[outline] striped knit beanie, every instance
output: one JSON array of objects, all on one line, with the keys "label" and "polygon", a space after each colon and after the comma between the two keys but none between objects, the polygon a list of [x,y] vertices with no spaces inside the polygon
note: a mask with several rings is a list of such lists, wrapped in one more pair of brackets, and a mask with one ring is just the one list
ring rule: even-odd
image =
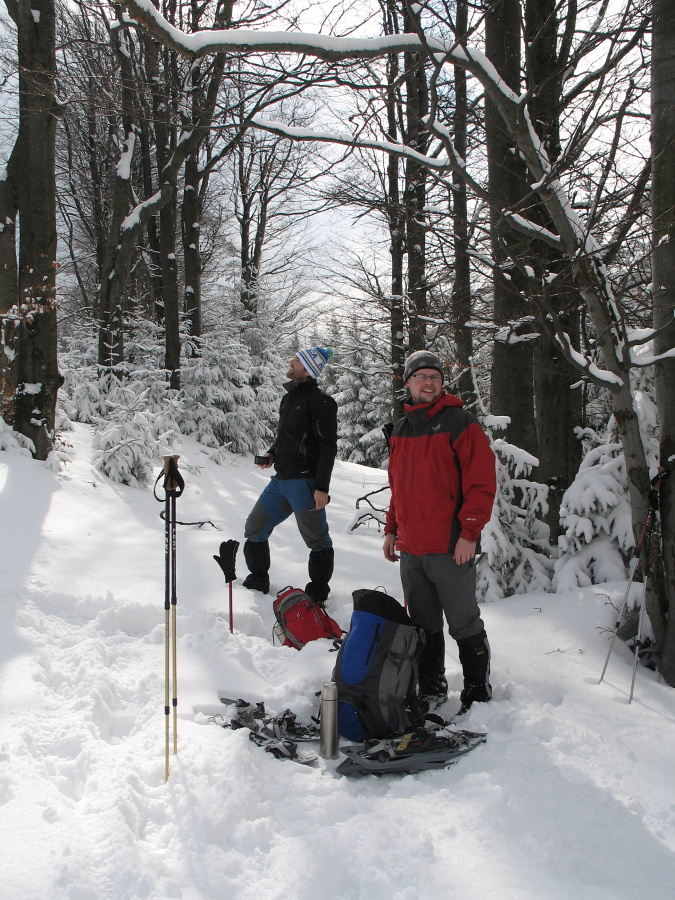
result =
[{"label": "striped knit beanie", "polygon": [[321,373],[327,361],[333,356],[333,351],[329,348],[317,347],[313,347],[297,351],[296,356],[301,362],[311,377],[316,379]]}]

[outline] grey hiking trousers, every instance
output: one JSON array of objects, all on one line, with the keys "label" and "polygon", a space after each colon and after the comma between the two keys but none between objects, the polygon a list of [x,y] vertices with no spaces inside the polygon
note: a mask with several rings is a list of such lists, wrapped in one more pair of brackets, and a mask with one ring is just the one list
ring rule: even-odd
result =
[{"label": "grey hiking trousers", "polygon": [[443,631],[443,615],[445,617],[450,635],[457,641],[477,635],[484,631],[484,625],[476,598],[476,575],[475,560],[458,566],[451,554],[428,554],[420,556],[400,552],[400,575],[409,614],[415,625],[429,632]]}]

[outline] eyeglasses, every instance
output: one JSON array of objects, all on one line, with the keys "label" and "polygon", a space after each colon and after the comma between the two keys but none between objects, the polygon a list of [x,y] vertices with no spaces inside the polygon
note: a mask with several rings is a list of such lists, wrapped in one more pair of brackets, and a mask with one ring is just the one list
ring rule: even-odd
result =
[{"label": "eyeglasses", "polygon": [[420,382],[424,381],[437,382],[442,382],[442,376],[439,374],[428,375],[424,374],[414,374],[409,377]]}]

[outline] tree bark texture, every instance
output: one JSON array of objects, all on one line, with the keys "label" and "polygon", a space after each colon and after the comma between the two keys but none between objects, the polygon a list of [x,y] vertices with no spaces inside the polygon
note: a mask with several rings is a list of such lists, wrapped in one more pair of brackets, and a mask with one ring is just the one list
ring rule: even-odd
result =
[{"label": "tree bark texture", "polygon": [[[392,380],[392,410],[394,423],[404,415],[404,386],[403,377],[406,354],[404,284],[405,235],[406,221],[400,195],[400,160],[393,154],[389,154],[387,161],[387,184],[386,213],[390,242],[391,273],[389,314]],[[398,86],[400,73],[399,56],[392,53],[387,59],[387,138],[393,142],[399,140],[399,124],[400,92]],[[399,22],[396,0],[387,0],[385,34],[399,33]]]},{"label": "tree bark texture", "polygon": [[269,209],[273,162],[276,150],[266,149],[258,145],[255,140],[243,139],[236,147],[238,175],[238,189],[241,206],[237,219],[239,227],[240,241],[241,288],[240,295],[245,319],[249,322],[257,320],[260,288],[259,283],[264,249],[267,237]]},{"label": "tree bark texture", "polygon": [[[471,403],[476,397],[471,368],[473,353],[473,338],[471,328],[466,326],[471,317],[471,274],[469,252],[468,206],[468,191],[466,182],[455,173],[453,177],[452,211],[455,273],[451,302],[456,359],[460,374],[457,391],[465,403]],[[453,72],[455,91],[455,106],[453,116],[454,145],[456,152],[461,159],[467,159],[467,75],[463,68],[455,66]],[[456,25],[458,37],[464,39],[467,29],[468,13],[466,0],[457,0]]]},{"label": "tree bark texture", "polygon": [[33,441],[35,458],[44,460],[52,450],[57,392],[62,380],[58,370],[55,294],[56,270],[55,139],[58,109],[55,99],[55,5],[53,0],[34,0],[30,3],[10,4],[8,9],[17,27],[20,107],[15,182],[20,224],[18,278],[18,290],[15,294],[17,321],[14,343],[17,382],[14,397],[13,428]]},{"label": "tree bark texture", "polygon": [[[20,145],[16,142],[8,163],[4,179],[0,181],[0,254],[0,414],[8,425],[14,426],[14,401],[18,379],[17,375],[16,334],[18,319],[18,269],[16,243],[16,219],[18,212],[18,198],[16,188],[16,171]],[[14,313],[7,317],[4,315],[14,309]]]},{"label": "tree bark texture", "polygon": [[[562,253],[542,243],[533,254],[532,265],[540,284],[547,288],[545,297],[536,297],[541,325],[539,338],[534,346],[534,384],[539,466],[536,478],[549,487],[547,522],[554,545],[562,530],[560,526],[560,505],[563,494],[576,476],[581,459],[581,448],[573,430],[582,424],[581,389],[571,387],[580,380],[578,374],[566,360],[547,320],[547,312],[559,318],[564,328],[578,347],[580,299],[572,284],[569,264]],[[529,111],[532,122],[552,163],[560,157],[560,114],[563,76],[567,60],[558,56],[558,3],[554,0],[527,0],[525,6],[526,68],[530,93]],[[551,220],[544,206],[535,198],[527,217],[550,230]],[[552,272],[558,277],[550,281]]]},{"label": "tree bark texture", "polygon": [[202,265],[200,243],[200,223],[201,219],[200,188],[201,181],[198,169],[198,152],[194,151],[187,157],[185,165],[185,181],[181,211],[185,285],[184,298],[184,311],[189,324],[190,334],[200,338],[202,331],[201,275]]},{"label": "tree bark texture", "polygon": [[[675,345],[675,108],[675,18],[670,0],[653,0],[652,98],[652,214],[653,248],[652,258],[653,280],[654,326],[657,330],[654,349],[657,355],[672,350]],[[660,494],[662,540],[668,610],[664,622],[661,673],[669,685],[675,686],[675,476],[663,481]],[[660,432],[660,464],[671,469],[675,466],[675,358],[656,363],[656,392]],[[659,612],[650,610],[650,617]]]},{"label": "tree bark texture", "polygon": [[[427,300],[426,263],[426,230],[427,226],[425,210],[427,169],[413,159],[408,159],[405,168],[404,202],[406,222],[406,248],[408,271],[409,352],[425,349]],[[428,112],[428,96],[425,65],[425,55],[421,53],[404,53],[406,97],[405,102],[406,124],[405,144],[424,154],[428,144],[428,135],[423,121]],[[409,20],[409,12],[406,5],[403,18],[405,31],[414,29]]]},{"label": "tree bark texture", "polygon": [[[486,94],[485,111],[489,190],[491,197],[491,232],[493,259],[494,324],[502,328],[521,319],[530,313],[522,293],[513,260],[524,260],[528,250],[527,242],[509,227],[502,214],[503,210],[519,208],[527,191],[525,166],[515,151],[513,135],[508,132],[500,112]],[[510,422],[505,435],[507,440],[538,457],[534,407],[533,360],[532,342],[519,339],[523,329],[518,328],[510,341],[496,340],[493,346],[492,413],[509,416]],[[485,54],[509,86],[519,93],[521,74],[521,51],[520,0],[486,1],[485,32]]]},{"label": "tree bark texture", "polygon": [[99,325],[98,346],[98,365],[106,369],[114,369],[124,361],[124,323],[127,305],[126,294],[129,273],[134,255],[134,242],[120,240],[120,234],[129,210],[132,193],[132,163],[140,131],[135,99],[135,83],[128,50],[129,32],[121,27],[111,33],[112,44],[120,70],[122,105],[121,116],[125,137],[123,151],[117,166],[113,189],[112,211],[106,237],[97,306],[97,316]]},{"label": "tree bark texture", "polygon": [[[169,382],[172,389],[180,389],[180,306],[176,249],[176,195],[173,189],[169,197],[159,210],[159,250],[162,285],[163,318],[165,334],[165,367],[169,374]],[[165,175],[176,148],[176,128],[172,122],[172,114],[176,107],[174,94],[177,89],[178,77],[175,71],[175,56],[165,48],[160,48],[151,40],[145,40],[145,48],[152,101],[155,138],[155,150],[160,188],[168,181]]]}]

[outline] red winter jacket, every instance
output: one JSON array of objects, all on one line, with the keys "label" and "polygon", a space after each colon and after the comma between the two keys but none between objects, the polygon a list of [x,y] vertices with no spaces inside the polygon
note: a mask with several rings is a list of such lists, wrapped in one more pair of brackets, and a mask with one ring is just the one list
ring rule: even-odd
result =
[{"label": "red winter jacket", "polygon": [[477,541],[483,528],[490,518],[496,490],[495,458],[486,436],[474,415],[464,409],[460,398],[443,392],[434,402],[405,407],[405,416],[395,425],[390,444],[389,479],[392,495],[384,533],[398,535],[396,547],[400,550],[416,555],[453,552],[458,538]]}]

